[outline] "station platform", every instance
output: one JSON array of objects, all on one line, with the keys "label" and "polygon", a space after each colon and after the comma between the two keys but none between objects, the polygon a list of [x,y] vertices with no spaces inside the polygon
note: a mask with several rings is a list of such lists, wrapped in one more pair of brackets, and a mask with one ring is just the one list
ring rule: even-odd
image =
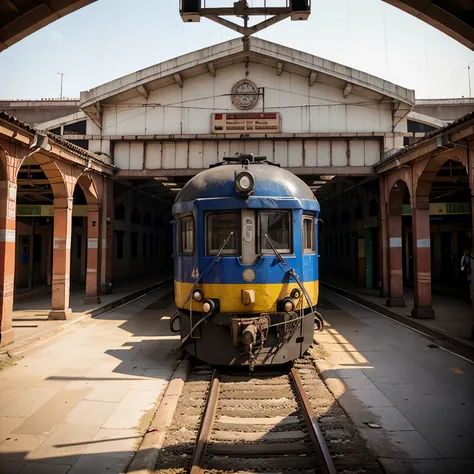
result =
[{"label": "station platform", "polygon": [[175,308],[173,301],[173,284],[169,283],[146,295],[95,319],[90,318],[57,337],[51,338],[29,350],[11,366],[0,371],[0,473],[5,474],[90,474],[116,474],[125,472],[150,425],[156,406],[182,356],[179,346],[179,337],[169,332],[169,318]]},{"label": "station platform", "polygon": [[[0,374],[0,472],[11,474],[45,473],[52,474],[117,474],[131,471],[130,462],[137,459],[137,450],[146,434],[160,429],[153,416],[158,406],[166,405],[166,389],[182,357],[179,337],[169,332],[169,319],[174,310],[172,282],[105,313],[98,318],[86,318],[57,337],[46,338],[37,344],[26,348],[22,356],[13,359],[13,366],[4,366]],[[319,308],[328,324],[323,333],[315,332],[314,361],[335,399],[351,418],[387,474],[463,474],[474,470],[474,429],[471,421],[474,416],[474,364],[434,345],[427,337],[322,287]]]},{"label": "station platform", "polygon": [[320,310],[327,324],[325,331],[315,333],[317,366],[322,376],[338,402],[351,418],[380,462],[387,474],[463,474],[474,471],[474,427],[472,423],[474,416],[474,364],[431,343],[430,339],[403,325],[382,316],[327,289],[322,288]]},{"label": "station platform", "polygon": [[98,316],[112,309],[145,293],[161,281],[171,278],[171,274],[164,274],[157,276],[136,279],[132,281],[126,281],[118,282],[114,287],[114,292],[107,295],[100,295],[100,303],[89,305],[83,305],[84,293],[84,287],[72,286],[70,296],[70,305],[72,312],[72,318],[65,320],[48,320],[48,315],[51,309],[51,287],[47,288],[30,296],[22,294],[19,299],[14,301],[13,316],[13,325],[15,337],[15,342],[0,349],[0,355],[7,352],[11,355],[18,354],[36,342],[53,336],[79,323],[85,319]]},{"label": "station platform", "polygon": [[379,290],[363,288],[344,279],[326,275],[321,280],[321,285],[351,297],[362,303],[367,302],[375,309],[376,306],[407,319],[407,321],[416,321],[416,323],[451,337],[456,338],[468,345],[474,347],[474,341],[470,340],[471,333],[474,323],[472,318],[470,302],[465,298],[433,293],[432,298],[435,315],[434,319],[413,319],[410,314],[414,304],[414,299],[413,290],[408,287],[404,287],[404,296],[406,303],[406,307],[399,308],[395,307],[387,307],[385,298],[381,296]]}]

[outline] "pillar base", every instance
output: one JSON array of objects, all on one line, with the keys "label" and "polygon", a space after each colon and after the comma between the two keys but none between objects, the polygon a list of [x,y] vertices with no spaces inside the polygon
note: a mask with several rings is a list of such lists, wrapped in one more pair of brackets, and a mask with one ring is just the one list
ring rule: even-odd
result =
[{"label": "pillar base", "polygon": [[100,304],[101,302],[100,297],[98,296],[85,296],[83,302],[84,305],[89,305]]},{"label": "pillar base", "polygon": [[403,297],[388,297],[386,301],[386,305],[389,307],[406,307],[406,303]]},{"label": "pillar base", "polygon": [[13,328],[10,328],[10,329],[0,332],[0,347],[1,347],[5,346],[14,342],[14,332]]},{"label": "pillar base", "polygon": [[48,320],[67,320],[72,318],[73,314],[71,309],[68,309],[64,310],[51,310],[48,316]]},{"label": "pillar base", "polygon": [[435,318],[435,314],[433,309],[431,308],[413,308],[411,312],[411,316],[414,318],[421,319],[433,319]]}]

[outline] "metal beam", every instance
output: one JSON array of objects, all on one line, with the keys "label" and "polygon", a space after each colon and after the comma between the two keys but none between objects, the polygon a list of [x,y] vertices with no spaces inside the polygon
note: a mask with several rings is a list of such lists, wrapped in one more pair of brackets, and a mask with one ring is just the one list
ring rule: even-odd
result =
[{"label": "metal beam", "polygon": [[[340,167],[294,167],[284,168],[299,176],[317,176],[321,175],[350,176],[356,177],[361,176],[376,176],[372,166],[342,166]],[[197,169],[156,169],[134,170],[119,170],[114,177],[116,179],[141,179],[165,176],[169,178],[180,177],[191,177],[209,168]]]},{"label": "metal beam", "polygon": [[241,34],[246,37],[256,33],[287,18],[292,14],[287,13],[283,14],[276,15],[270,18],[250,27],[241,26],[217,15],[206,15],[207,18],[221,25],[231,29]]},{"label": "metal beam", "polygon": [[271,8],[252,7],[240,9],[237,10],[233,7],[219,7],[215,8],[200,8],[200,15],[205,17],[218,15],[225,16],[239,16],[243,15],[254,16],[270,16],[284,14],[290,15],[292,10],[288,7],[275,7]]}]

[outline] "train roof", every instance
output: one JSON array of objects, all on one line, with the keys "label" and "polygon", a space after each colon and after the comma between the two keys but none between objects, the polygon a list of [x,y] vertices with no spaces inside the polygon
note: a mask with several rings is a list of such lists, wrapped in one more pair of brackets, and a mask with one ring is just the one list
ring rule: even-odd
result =
[{"label": "train roof", "polygon": [[[247,169],[253,174],[255,182],[253,197],[292,198],[314,201],[318,202],[311,189],[299,178],[289,171],[263,161],[248,164]],[[214,166],[198,174],[188,181],[176,198],[175,205],[199,199],[210,198],[239,198],[235,186],[235,173],[245,168],[242,163],[226,162],[218,166]]]}]

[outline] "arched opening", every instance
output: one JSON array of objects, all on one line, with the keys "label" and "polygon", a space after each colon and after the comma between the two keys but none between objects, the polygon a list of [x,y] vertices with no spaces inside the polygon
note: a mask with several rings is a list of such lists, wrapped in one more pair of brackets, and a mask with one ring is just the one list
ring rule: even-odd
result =
[{"label": "arched opening", "polygon": [[73,193],[73,212],[71,254],[71,283],[81,290],[85,288],[84,304],[95,304],[100,302],[99,293],[99,272],[100,268],[99,259],[100,255],[99,250],[100,223],[99,202],[99,192],[94,177],[88,173],[82,173],[78,179]]},{"label": "arched opening", "polygon": [[87,257],[87,201],[84,193],[80,185],[76,184],[73,194],[73,212],[72,221],[71,244],[71,271],[70,275],[71,281],[71,290],[74,291],[84,288],[86,279]]},{"label": "arched opening", "polygon": [[471,215],[471,195],[468,176],[465,166],[460,161],[448,160],[436,170],[429,192],[430,215],[431,253],[431,263],[432,283],[433,287],[449,288],[454,292],[461,292],[467,299],[469,295],[465,275],[461,273],[459,263],[465,249],[469,247],[471,243],[472,222]]},{"label": "arched opening", "polygon": [[389,271],[389,283],[387,304],[390,306],[405,306],[404,293],[404,281],[409,280],[413,275],[413,241],[411,231],[411,211],[409,190],[407,184],[402,180],[398,180],[392,187],[389,194],[388,205]]},{"label": "arched opening", "polygon": [[54,205],[55,197],[62,198],[67,196],[65,184],[61,173],[53,161],[39,154],[35,154],[25,159],[17,173],[16,224],[15,279],[14,278],[16,309],[23,304],[22,301],[26,296],[51,292],[53,267],[54,219],[55,212]]}]

